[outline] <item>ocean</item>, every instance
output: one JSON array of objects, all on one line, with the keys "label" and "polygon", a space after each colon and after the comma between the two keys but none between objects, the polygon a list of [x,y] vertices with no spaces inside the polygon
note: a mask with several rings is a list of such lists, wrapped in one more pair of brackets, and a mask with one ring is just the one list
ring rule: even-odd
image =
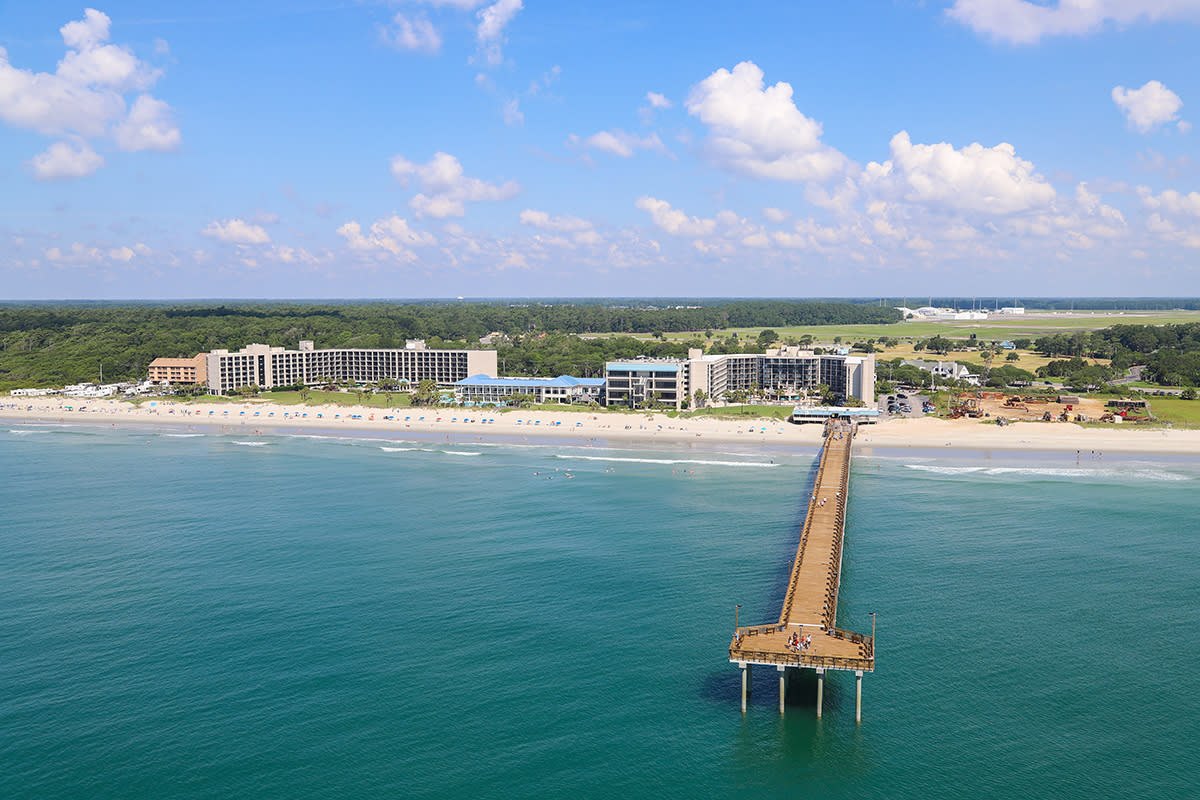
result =
[{"label": "ocean", "polygon": [[706,443],[705,447],[286,434],[7,424],[0,431],[0,791],[4,798],[621,798],[1154,798],[1195,796],[1200,785],[1200,691],[1198,461],[1186,458],[1026,452],[868,451],[854,458],[838,626],[868,632],[877,612],[877,671],[864,677],[863,722],[855,725],[853,674],[827,680],[823,718],[817,720],[813,680],[794,680],[785,715],[779,716],[776,676],[759,667],[748,714],[739,713],[739,672],[726,658],[737,603],[742,625],[777,619],[817,452]]}]

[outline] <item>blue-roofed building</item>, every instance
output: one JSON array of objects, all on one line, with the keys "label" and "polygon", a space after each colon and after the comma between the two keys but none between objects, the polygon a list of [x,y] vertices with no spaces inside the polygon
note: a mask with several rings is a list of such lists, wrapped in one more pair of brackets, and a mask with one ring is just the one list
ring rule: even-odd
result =
[{"label": "blue-roofed building", "polygon": [[464,404],[505,404],[515,395],[529,395],[535,403],[560,403],[564,404],[602,402],[605,382],[603,378],[580,378],[564,375],[552,378],[492,377],[485,375],[476,375],[454,382],[455,397]]}]

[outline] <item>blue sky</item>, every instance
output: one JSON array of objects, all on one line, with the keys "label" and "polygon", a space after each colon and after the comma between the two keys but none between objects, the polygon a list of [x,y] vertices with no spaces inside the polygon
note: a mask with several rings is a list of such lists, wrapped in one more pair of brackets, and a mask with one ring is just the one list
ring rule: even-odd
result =
[{"label": "blue sky", "polygon": [[562,296],[1200,295],[1200,130],[1200,0],[950,0],[826,3],[547,3],[536,0],[432,0],[405,2],[120,2],[91,7],[50,1],[0,6],[0,299],[127,298]]}]

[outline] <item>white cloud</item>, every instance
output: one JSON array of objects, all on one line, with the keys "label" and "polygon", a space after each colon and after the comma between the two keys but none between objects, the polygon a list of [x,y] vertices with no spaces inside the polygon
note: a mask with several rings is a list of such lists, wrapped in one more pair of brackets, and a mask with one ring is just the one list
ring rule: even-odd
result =
[{"label": "white cloud", "polygon": [[55,142],[44,152],[33,157],[29,163],[33,176],[39,180],[55,180],[79,178],[88,176],[104,165],[104,159],[91,148],[87,143],[83,142],[76,148],[65,142]]},{"label": "white cloud", "polygon": [[522,224],[543,230],[565,233],[572,233],[592,230],[592,223],[581,218],[569,216],[553,216],[543,211],[527,209],[521,212],[519,219]]},{"label": "white cloud", "polygon": [[1047,36],[1088,34],[1098,31],[1107,23],[1126,25],[1141,21],[1183,20],[1200,18],[1200,6],[1193,0],[1060,0],[1054,5],[1036,4],[1027,0],[957,0],[946,13],[951,18],[980,33],[1014,44],[1032,44]]},{"label": "white cloud", "polygon": [[788,211],[772,207],[766,207],[762,209],[764,217],[769,221],[777,224],[782,223],[787,220],[790,215]]},{"label": "white cloud", "polygon": [[103,43],[109,39],[110,17],[93,9],[86,9],[84,20],[67,23],[60,30],[65,44],[70,48],[59,63],[56,72],[57,76],[69,82],[83,86],[107,86],[119,92],[149,89],[161,76],[161,72],[140,61],[128,47]]},{"label": "white cloud", "polygon": [[821,142],[822,126],[799,111],[793,102],[793,88],[783,81],[764,89],[763,71],[752,62],[741,62],[731,71],[719,69],[692,89],[685,104],[689,113],[702,121],[710,130],[707,148],[714,161],[733,170],[755,177],[804,182],[812,181],[823,182],[846,169],[849,163],[843,154]]},{"label": "white cloud", "polygon": [[386,252],[406,262],[414,261],[416,257],[410,248],[437,245],[436,237],[425,231],[414,231],[404,219],[392,214],[392,216],[375,221],[365,235],[360,224],[355,221],[347,222],[335,231],[345,239],[352,249],[366,251],[378,250]]},{"label": "white cloud", "polygon": [[124,112],[125,104],[120,94],[108,88],[95,88],[75,83],[51,73],[36,73],[12,67],[8,60],[6,51],[0,47],[0,119],[13,126],[33,130],[43,134],[60,135],[67,132],[89,137],[101,135],[110,121]]},{"label": "white cloud", "polygon": [[170,105],[147,94],[139,95],[130,110],[128,117],[114,129],[114,138],[120,149],[130,152],[147,150],[166,151],[177,150],[181,141],[181,133],[171,117]]},{"label": "white cloud", "polygon": [[284,245],[279,245],[271,248],[264,252],[263,256],[271,260],[286,264],[303,264],[314,265],[332,259],[332,254],[327,251],[322,255],[315,254],[302,247],[292,247]]},{"label": "white cloud", "polygon": [[1150,210],[1161,211],[1174,216],[1188,216],[1200,219],[1200,192],[1192,191],[1186,195],[1174,190],[1168,190],[1158,195],[1154,195],[1144,187],[1140,187],[1139,192],[1144,206]]},{"label": "white cloud", "polygon": [[493,66],[504,62],[500,46],[504,43],[503,30],[523,7],[522,0],[497,0],[499,1],[477,12],[479,23],[477,29],[477,42],[488,64]]},{"label": "white cloud", "polygon": [[140,242],[130,246],[125,245],[113,247],[108,246],[86,245],[79,242],[75,242],[65,249],[56,246],[45,249],[43,255],[47,261],[53,264],[65,266],[86,267],[95,265],[120,263],[127,264],[135,258],[148,256],[153,252],[148,246]]},{"label": "white cloud", "polygon": [[[111,21],[108,16],[93,9],[87,9],[82,20],[69,22],[60,29],[67,50],[54,72],[35,72],[14,67],[9,61],[7,52],[0,47],[0,120],[11,126],[35,131],[44,135],[76,137],[81,142],[79,152],[93,152],[94,146],[82,141],[108,135],[124,150],[173,149],[179,145],[180,133],[171,121],[167,104],[144,94],[138,97],[127,115],[126,92],[148,90],[161,76],[163,72],[139,60],[128,47],[107,43]],[[45,164],[47,156],[37,157]]]},{"label": "white cloud", "polygon": [[890,142],[891,159],[881,164],[871,162],[864,170],[864,186],[880,192],[884,196],[900,197],[911,203],[992,214],[1007,214],[1047,206],[1056,196],[1055,190],[1035,169],[1031,162],[1018,158],[1012,145],[1003,143],[989,149],[977,143],[958,149],[944,142],[930,145],[912,143],[906,131],[900,131]]},{"label": "white cloud", "polygon": [[1129,125],[1135,128],[1142,133],[1146,133],[1163,124],[1177,119],[1179,110],[1184,106],[1179,96],[1157,80],[1151,80],[1138,89],[1134,90],[1119,86],[1113,88],[1111,95],[1113,100],[1123,113]]},{"label": "white cloud", "polygon": [[665,109],[670,108],[674,105],[670,100],[663,95],[655,92],[647,92],[646,99],[652,109]]},{"label": "white cloud", "polygon": [[503,117],[506,125],[513,126],[519,126],[524,124],[524,115],[519,108],[519,103],[517,98],[513,98],[505,103],[503,110]]},{"label": "white cloud", "polygon": [[428,163],[421,165],[411,162],[399,155],[394,156],[390,163],[390,171],[397,180],[404,184],[415,179],[424,191],[413,197],[409,204],[420,216],[443,218],[451,216],[464,217],[466,202],[502,201],[511,198],[521,190],[520,185],[513,181],[498,185],[465,176],[460,162],[452,155],[438,151]]},{"label": "white cloud", "polygon": [[265,244],[270,242],[270,236],[261,226],[249,223],[237,218],[221,221],[212,221],[200,234],[228,243],[247,245],[254,244]]},{"label": "white cloud", "polygon": [[644,195],[635,202],[636,207],[650,214],[654,224],[670,234],[680,236],[704,236],[712,233],[716,227],[716,220],[693,217],[689,217],[683,212],[672,208],[668,202]]},{"label": "white cloud", "polygon": [[562,70],[561,65],[554,65],[539,78],[532,81],[525,93],[531,97],[537,97],[547,90],[561,76]]},{"label": "white cloud", "polygon": [[105,258],[105,252],[96,246],[87,246],[79,242],[74,242],[68,249],[63,250],[56,246],[46,249],[43,254],[47,261],[58,264],[80,266],[85,266],[102,262]]},{"label": "white cloud", "polygon": [[91,49],[108,40],[111,21],[107,15],[94,9],[87,8],[83,20],[69,22],[59,29],[64,42],[68,47],[83,50]]},{"label": "white cloud", "polygon": [[632,157],[637,149],[662,151],[666,149],[656,133],[641,137],[628,133],[621,129],[614,129],[610,131],[601,131],[581,140],[577,137],[568,138],[568,144],[581,143],[585,146],[627,158]]},{"label": "white cloud", "polygon": [[652,124],[656,111],[673,107],[674,103],[669,99],[663,95],[652,91],[648,91],[645,98],[648,105],[643,106],[638,109],[639,116],[645,124]]},{"label": "white cloud", "polygon": [[442,42],[441,36],[427,17],[421,15],[411,19],[403,13],[397,13],[389,26],[378,26],[379,34],[382,41],[394,48],[435,54],[440,50]]}]

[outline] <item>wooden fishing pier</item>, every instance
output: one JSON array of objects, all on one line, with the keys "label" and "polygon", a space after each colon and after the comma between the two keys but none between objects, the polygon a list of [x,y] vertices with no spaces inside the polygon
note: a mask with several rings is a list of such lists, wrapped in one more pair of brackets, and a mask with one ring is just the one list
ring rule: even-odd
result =
[{"label": "wooden fishing pier", "polygon": [[[789,676],[800,669],[814,669],[817,679],[816,716],[822,715],[825,673],[831,669],[856,672],[856,720],[861,721],[863,673],[874,671],[874,616],[871,636],[838,629],[835,625],[848,496],[851,446],[855,428],[852,423],[833,419],[826,427],[824,443],[781,613],[777,623],[736,628],[728,658],[742,670],[741,708],[746,711],[753,665],[775,667],[779,680],[779,711],[783,713]],[[808,645],[792,646],[794,634]]]}]

